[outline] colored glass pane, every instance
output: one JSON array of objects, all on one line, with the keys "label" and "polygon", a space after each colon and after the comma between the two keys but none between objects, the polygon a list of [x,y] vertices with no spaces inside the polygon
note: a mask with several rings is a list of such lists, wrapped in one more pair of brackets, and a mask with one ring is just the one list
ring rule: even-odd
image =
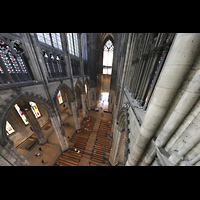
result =
[{"label": "colored glass pane", "polygon": [[14,132],[15,132],[15,131],[11,125],[7,120],[6,123],[6,129],[7,135],[9,135]]},{"label": "colored glass pane", "polygon": [[57,96],[58,98],[59,104],[62,104],[63,102],[62,96],[60,91],[59,91]]},{"label": "colored glass pane", "polygon": [[37,106],[36,103],[32,102],[29,102],[29,103],[31,106],[32,111],[34,114],[36,118],[40,117],[41,115]]},{"label": "colored glass pane", "polygon": [[21,111],[19,106],[16,104],[14,105],[16,106],[14,106],[18,113],[22,119],[23,121],[26,125],[29,124],[29,123],[22,111]]}]

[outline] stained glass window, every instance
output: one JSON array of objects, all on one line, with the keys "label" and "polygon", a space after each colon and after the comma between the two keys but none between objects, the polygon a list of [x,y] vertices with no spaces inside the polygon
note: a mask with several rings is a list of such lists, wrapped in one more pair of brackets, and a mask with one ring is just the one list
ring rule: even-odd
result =
[{"label": "stained glass window", "polygon": [[16,104],[14,105],[16,106],[14,106],[17,111],[22,119],[23,121],[26,125],[29,124],[29,123],[22,111],[21,111],[19,106]]},{"label": "stained glass window", "polygon": [[107,74],[108,73],[107,68],[108,67],[103,67],[103,74]]},{"label": "stained glass window", "polygon": [[61,97],[61,92],[59,91],[57,96],[58,98],[59,104],[62,104],[63,102],[62,95]]},{"label": "stained glass window", "polygon": [[44,33],[45,43],[52,46],[50,37],[49,33]]},{"label": "stained glass window", "polygon": [[11,125],[7,120],[6,122],[6,131],[7,135],[9,135],[13,133],[14,131],[15,133],[15,131]]},{"label": "stained glass window", "polygon": [[74,55],[73,44],[73,42],[72,33],[67,33],[68,45],[69,49],[69,53]]},{"label": "stained glass window", "polygon": [[1,66],[0,68],[0,74],[4,74],[4,72]]},{"label": "stained glass window", "polygon": [[14,70],[12,66],[5,53],[6,52],[3,52],[0,48],[0,56],[4,63],[9,73],[14,73]]},{"label": "stained glass window", "polygon": [[[9,53],[8,51],[8,54],[10,58],[11,62],[12,62],[16,72],[19,73],[21,73],[18,65],[16,60],[10,51]],[[13,71],[14,71],[14,70],[13,69]]]},{"label": "stained glass window", "polygon": [[113,52],[114,48],[113,44],[111,40],[108,40],[105,44],[103,50],[103,74],[107,74],[110,75],[112,74],[112,70],[113,56]]},{"label": "stained glass window", "polygon": [[74,41],[74,46],[75,54],[78,58],[79,57],[79,53],[78,42],[77,33],[73,33]]},{"label": "stained glass window", "polygon": [[111,41],[112,40],[108,40],[104,46],[103,57],[103,65],[106,66],[112,66],[113,58],[113,51],[114,47]]},{"label": "stained glass window", "polygon": [[62,45],[61,40],[60,33],[55,33],[57,37],[55,38],[57,38],[58,48],[62,50]]},{"label": "stained glass window", "polygon": [[[38,40],[42,42],[52,46],[56,48],[58,48],[62,50],[62,45],[60,35],[60,33],[37,33]],[[51,42],[50,36],[52,39],[53,45]]]},{"label": "stained glass window", "polygon": [[78,42],[77,33],[67,33],[68,46],[69,48],[69,53],[78,57],[79,57],[79,53]]},{"label": "stained glass window", "polygon": [[81,43],[82,47],[82,55],[83,59],[87,60],[87,34],[86,33],[82,33],[81,37],[81,41],[82,45]]},{"label": "stained glass window", "polygon": [[112,68],[108,68],[107,70],[107,74],[110,75],[112,74]]},{"label": "stained glass window", "polygon": [[29,103],[31,106],[31,108],[36,118],[40,117],[41,115],[37,106],[36,103],[30,101]]},{"label": "stained glass window", "polygon": [[21,67],[23,73],[27,73],[27,71],[24,64],[22,59],[20,55],[17,53],[16,52],[17,59]]},{"label": "stained glass window", "polygon": [[38,40],[44,43],[45,43],[44,37],[43,33],[37,33]]},{"label": "stained glass window", "polygon": [[51,33],[52,40],[53,42],[53,46],[56,48],[58,48],[62,50],[62,46],[61,42],[60,35],[59,33]]},{"label": "stained glass window", "polygon": [[[10,81],[13,82],[18,81],[16,82],[21,81],[32,80],[32,78],[28,72],[23,60],[20,55],[22,55],[19,53],[24,51],[23,50],[19,44],[16,42],[15,44],[15,41],[11,41],[14,46],[10,45],[10,44],[8,45],[1,40],[0,41],[0,60],[1,58],[3,62],[2,65],[4,66],[0,66],[0,74],[5,74],[5,82],[10,83]],[[26,73],[26,76],[20,76],[20,73]],[[8,77],[7,73],[6,73],[7,72],[12,75]],[[6,72],[4,71],[6,70]]]},{"label": "stained glass window", "polygon": [[[0,67],[0,74],[4,74],[4,72],[1,66]],[[0,39],[0,44],[4,44],[5,43],[1,40]],[[2,51],[0,49],[0,55],[2,59]]]}]

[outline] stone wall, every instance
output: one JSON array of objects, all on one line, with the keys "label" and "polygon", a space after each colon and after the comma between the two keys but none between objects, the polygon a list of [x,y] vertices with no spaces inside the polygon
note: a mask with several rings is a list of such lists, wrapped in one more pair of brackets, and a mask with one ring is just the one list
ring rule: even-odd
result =
[{"label": "stone wall", "polygon": [[[199,117],[200,93],[199,71],[200,45],[200,34],[196,33],[177,33],[174,38],[168,53],[162,65],[162,69],[153,88],[150,92],[151,97],[146,98],[148,103],[143,104],[139,94],[143,94],[142,90],[137,93],[132,93],[142,86],[142,84],[131,82],[129,78],[133,72],[133,77],[137,77],[138,81],[146,79],[148,74],[143,74],[139,71],[133,71],[139,69],[131,65],[138,62],[134,53],[134,49],[135,35],[129,34],[129,39],[124,62],[119,68],[123,73],[118,76],[119,82],[119,93],[115,94],[117,98],[114,107],[112,132],[113,136],[112,150],[110,156],[110,161],[112,165],[117,165],[117,144],[119,143],[120,133],[117,123],[117,116],[124,107],[124,103],[128,103],[130,106],[128,110],[129,118],[129,123],[126,125],[130,132],[128,140],[130,139],[128,147],[129,151],[128,159],[126,163],[127,166],[140,165],[165,165],[170,166],[179,165],[184,166],[199,165],[200,161],[199,153],[200,149],[199,125],[198,124]],[[155,44],[159,44],[159,40],[162,35],[158,35],[155,39]],[[135,74],[142,77],[134,76]],[[148,45],[145,47],[148,49]]]}]

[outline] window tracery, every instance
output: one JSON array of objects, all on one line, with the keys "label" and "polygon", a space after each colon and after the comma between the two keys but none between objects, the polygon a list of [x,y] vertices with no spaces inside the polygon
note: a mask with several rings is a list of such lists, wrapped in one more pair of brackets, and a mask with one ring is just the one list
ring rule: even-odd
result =
[{"label": "window tracery", "polygon": [[105,44],[103,48],[103,74],[106,74],[110,75],[112,74],[112,70],[113,56],[113,52],[114,48],[113,44],[111,40],[108,40]]},{"label": "window tracery", "polygon": [[15,132],[15,131],[11,125],[7,120],[6,122],[6,131],[7,135],[9,135]]},{"label": "window tracery", "polygon": [[62,77],[66,76],[66,73],[64,61],[62,56],[60,55],[49,52],[45,52],[44,50],[43,55],[47,69],[49,76],[49,78],[53,78]]},{"label": "window tracery", "polygon": [[20,108],[16,103],[14,106],[20,116],[25,124],[26,125],[30,124],[29,123],[27,119],[23,113]]},{"label": "window tracery", "polygon": [[60,35],[60,33],[37,33],[37,36],[39,41],[49,45],[55,48],[59,48],[58,49],[62,50],[62,45]]},{"label": "window tracery", "polygon": [[[37,103],[35,103],[31,101],[29,101],[29,103],[31,107],[31,109],[36,118],[40,117],[41,115],[41,114],[36,104]],[[14,106],[16,110],[22,119],[26,126],[27,125],[29,124],[29,123],[27,119],[23,113],[18,105],[19,104],[15,104]]]},{"label": "window tracery", "polygon": [[79,57],[79,53],[78,42],[77,33],[67,33],[68,46],[69,48],[69,53],[78,57]]},{"label": "window tracery", "polygon": [[20,46],[20,45],[19,41],[6,39],[4,41],[3,37],[0,37],[0,83],[9,83],[16,82],[27,81],[32,80],[31,74],[29,72],[26,65],[25,66],[24,60],[25,56],[23,55],[24,53],[23,49]]},{"label": "window tracery", "polygon": [[30,101],[29,103],[31,106],[32,111],[34,114],[36,118],[40,117],[41,115],[37,106],[36,103]]},{"label": "window tracery", "polygon": [[81,38],[82,52],[82,56],[84,60],[87,60],[87,34],[86,33],[82,33]]},{"label": "window tracery", "polygon": [[62,96],[60,91],[59,91],[57,96],[58,98],[59,104],[62,104],[63,102]]}]

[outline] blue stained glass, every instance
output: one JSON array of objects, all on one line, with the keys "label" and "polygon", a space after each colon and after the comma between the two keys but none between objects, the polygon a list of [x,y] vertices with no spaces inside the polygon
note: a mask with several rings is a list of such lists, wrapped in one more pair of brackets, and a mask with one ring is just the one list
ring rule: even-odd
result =
[{"label": "blue stained glass", "polygon": [[0,74],[4,74],[4,72],[2,68],[0,66]]},{"label": "blue stained glass", "polygon": [[14,68],[13,70],[12,66],[10,62],[3,51],[1,49],[0,52],[0,56],[2,59],[9,73],[14,73]]},{"label": "blue stained glass", "polygon": [[18,65],[15,58],[14,57],[10,51],[9,53],[8,53],[11,60],[15,68],[15,70],[17,73],[21,73]]},{"label": "blue stained glass", "polygon": [[27,71],[24,64],[22,59],[20,55],[19,54],[15,54],[17,55],[17,59],[23,72],[23,73],[27,73]]}]

